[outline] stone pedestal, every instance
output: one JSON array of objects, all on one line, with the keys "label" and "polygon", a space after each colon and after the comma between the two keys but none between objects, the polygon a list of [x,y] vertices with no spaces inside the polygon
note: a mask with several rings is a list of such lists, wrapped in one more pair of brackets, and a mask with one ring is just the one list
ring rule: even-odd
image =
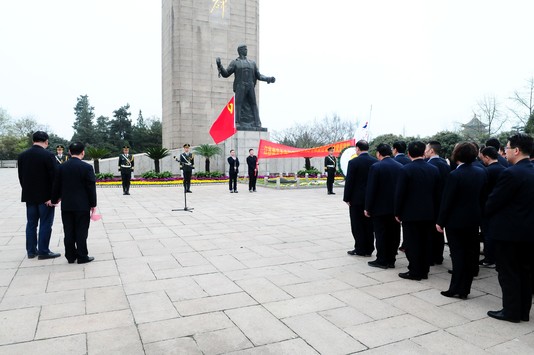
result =
[{"label": "stone pedestal", "polygon": [[[256,156],[258,153],[260,139],[270,140],[270,133],[266,130],[258,130],[254,131],[250,130],[245,131],[241,130],[221,144],[224,152],[223,155],[225,157],[224,162],[226,163],[226,159],[230,154],[231,149],[235,150],[236,154],[240,162],[240,175],[246,175],[248,170],[246,160],[249,154],[249,149],[254,149]],[[259,173],[262,175],[269,170],[269,159],[261,159],[259,165]],[[227,170],[227,163],[225,165],[225,170]]]}]

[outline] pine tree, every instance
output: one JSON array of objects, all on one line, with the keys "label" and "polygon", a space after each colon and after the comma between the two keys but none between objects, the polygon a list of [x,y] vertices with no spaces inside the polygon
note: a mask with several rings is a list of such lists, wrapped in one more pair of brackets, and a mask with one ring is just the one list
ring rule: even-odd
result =
[{"label": "pine tree", "polygon": [[79,141],[86,144],[94,143],[95,138],[94,135],[93,118],[94,120],[94,107],[90,106],[88,96],[83,94],[82,96],[78,97],[76,106],[74,108],[75,116],[75,120],[73,124],[74,134],[71,141]]}]

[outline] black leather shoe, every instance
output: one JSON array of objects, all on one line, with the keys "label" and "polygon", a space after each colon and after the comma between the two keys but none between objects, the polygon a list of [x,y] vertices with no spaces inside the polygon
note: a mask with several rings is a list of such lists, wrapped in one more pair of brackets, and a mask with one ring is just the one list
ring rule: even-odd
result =
[{"label": "black leather shoe", "polygon": [[383,269],[387,269],[388,267],[387,265],[381,264],[376,260],[368,262],[368,265],[372,267],[375,267]]},{"label": "black leather shoe", "polygon": [[528,314],[526,315],[521,317],[521,321],[523,321],[528,322],[529,320],[529,316]]},{"label": "black leather shoe", "polygon": [[467,299],[467,295],[458,294],[453,292],[449,290],[445,291],[442,291],[441,294],[442,295],[446,297],[453,298],[453,297],[457,297],[464,300]]},{"label": "black leather shoe", "polygon": [[186,193],[192,193],[192,191],[188,190],[187,189]]},{"label": "black leather shoe", "polygon": [[395,268],[395,264],[393,263],[389,263],[388,265],[387,263],[387,268],[393,268],[391,269]]},{"label": "black leather shoe", "polygon": [[400,278],[412,280],[419,281],[421,281],[422,278],[421,277],[417,277],[413,275],[410,274],[410,272],[403,272],[405,273],[400,273],[398,274]]},{"label": "black leather shoe", "polygon": [[328,192],[328,195],[335,195],[335,193],[333,192]]},{"label": "black leather shoe", "polygon": [[40,260],[56,258],[61,256],[61,254],[59,253],[50,252],[46,254],[42,254],[38,255],[38,259]]},{"label": "black leather shoe", "polygon": [[74,260],[67,259],[69,264],[71,264],[75,263],[77,259],[72,259]]},{"label": "black leather shoe", "polygon": [[488,316],[496,319],[501,320],[507,321],[515,323],[519,323],[521,321],[518,319],[512,319],[505,316],[503,310],[499,310],[501,311],[488,311],[487,314]]},{"label": "black leather shoe", "polygon": [[234,190],[234,193],[238,193],[238,191],[236,190]]},{"label": "black leather shoe", "polygon": [[357,255],[356,250],[350,250],[346,252],[348,253],[346,254],[353,255]]},{"label": "black leather shoe", "polygon": [[36,254],[27,254],[28,259],[32,259],[36,257]]},{"label": "black leather shoe", "polygon": [[92,257],[88,256],[88,257],[82,259],[78,259],[77,263],[80,264],[88,263],[94,260],[94,257]]},{"label": "black leather shoe", "polygon": [[450,274],[453,274],[453,270],[448,270],[449,275]]},{"label": "black leather shoe", "polygon": [[130,195],[129,191],[127,191],[126,190],[125,195]]}]

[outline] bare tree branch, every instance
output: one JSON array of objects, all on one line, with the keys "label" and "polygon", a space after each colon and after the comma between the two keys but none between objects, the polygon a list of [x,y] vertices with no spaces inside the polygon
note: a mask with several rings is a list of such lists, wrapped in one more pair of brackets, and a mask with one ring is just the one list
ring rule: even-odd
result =
[{"label": "bare tree branch", "polygon": [[513,97],[508,98],[511,100],[515,107],[510,107],[509,109],[522,125],[526,124],[529,118],[534,112],[534,77],[530,77],[532,78],[527,79],[527,84],[524,86],[523,91],[514,91]]},{"label": "bare tree branch", "polygon": [[480,117],[480,121],[486,125],[487,125],[487,133],[489,137],[499,132],[505,122],[502,116],[500,109],[500,104],[497,100],[493,95],[487,95],[477,103],[478,109],[478,116]]}]

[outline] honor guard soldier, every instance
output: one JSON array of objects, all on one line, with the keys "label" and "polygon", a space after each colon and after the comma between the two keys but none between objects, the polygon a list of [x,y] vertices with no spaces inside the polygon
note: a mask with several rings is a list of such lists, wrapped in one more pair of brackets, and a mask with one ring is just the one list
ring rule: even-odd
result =
[{"label": "honor guard soldier", "polygon": [[183,179],[183,183],[184,189],[186,193],[191,193],[190,186],[191,188],[191,180],[192,172],[194,168],[194,157],[190,150],[190,144],[184,144],[183,146],[184,152],[180,155],[179,159],[180,165],[180,169],[184,172],[182,173]]},{"label": "honor guard soldier", "polygon": [[122,184],[123,190],[123,195],[130,195],[129,190],[130,186],[131,174],[134,169],[134,159],[133,155],[129,154],[129,146],[125,145],[123,148],[123,153],[119,157],[118,162],[119,170],[121,173]]},{"label": "honor guard soldier", "polygon": [[337,160],[335,156],[333,155],[334,153],[334,147],[329,147],[328,149],[329,155],[325,157],[324,164],[324,168],[327,175],[327,183],[326,181],[328,195],[332,195],[336,193],[333,192],[333,188],[334,180],[336,172],[337,164]]},{"label": "honor guard soldier", "polygon": [[68,159],[68,155],[64,154],[64,146],[62,145],[57,145],[56,148],[56,154],[55,158],[57,163],[60,164],[61,164],[65,163]]}]

